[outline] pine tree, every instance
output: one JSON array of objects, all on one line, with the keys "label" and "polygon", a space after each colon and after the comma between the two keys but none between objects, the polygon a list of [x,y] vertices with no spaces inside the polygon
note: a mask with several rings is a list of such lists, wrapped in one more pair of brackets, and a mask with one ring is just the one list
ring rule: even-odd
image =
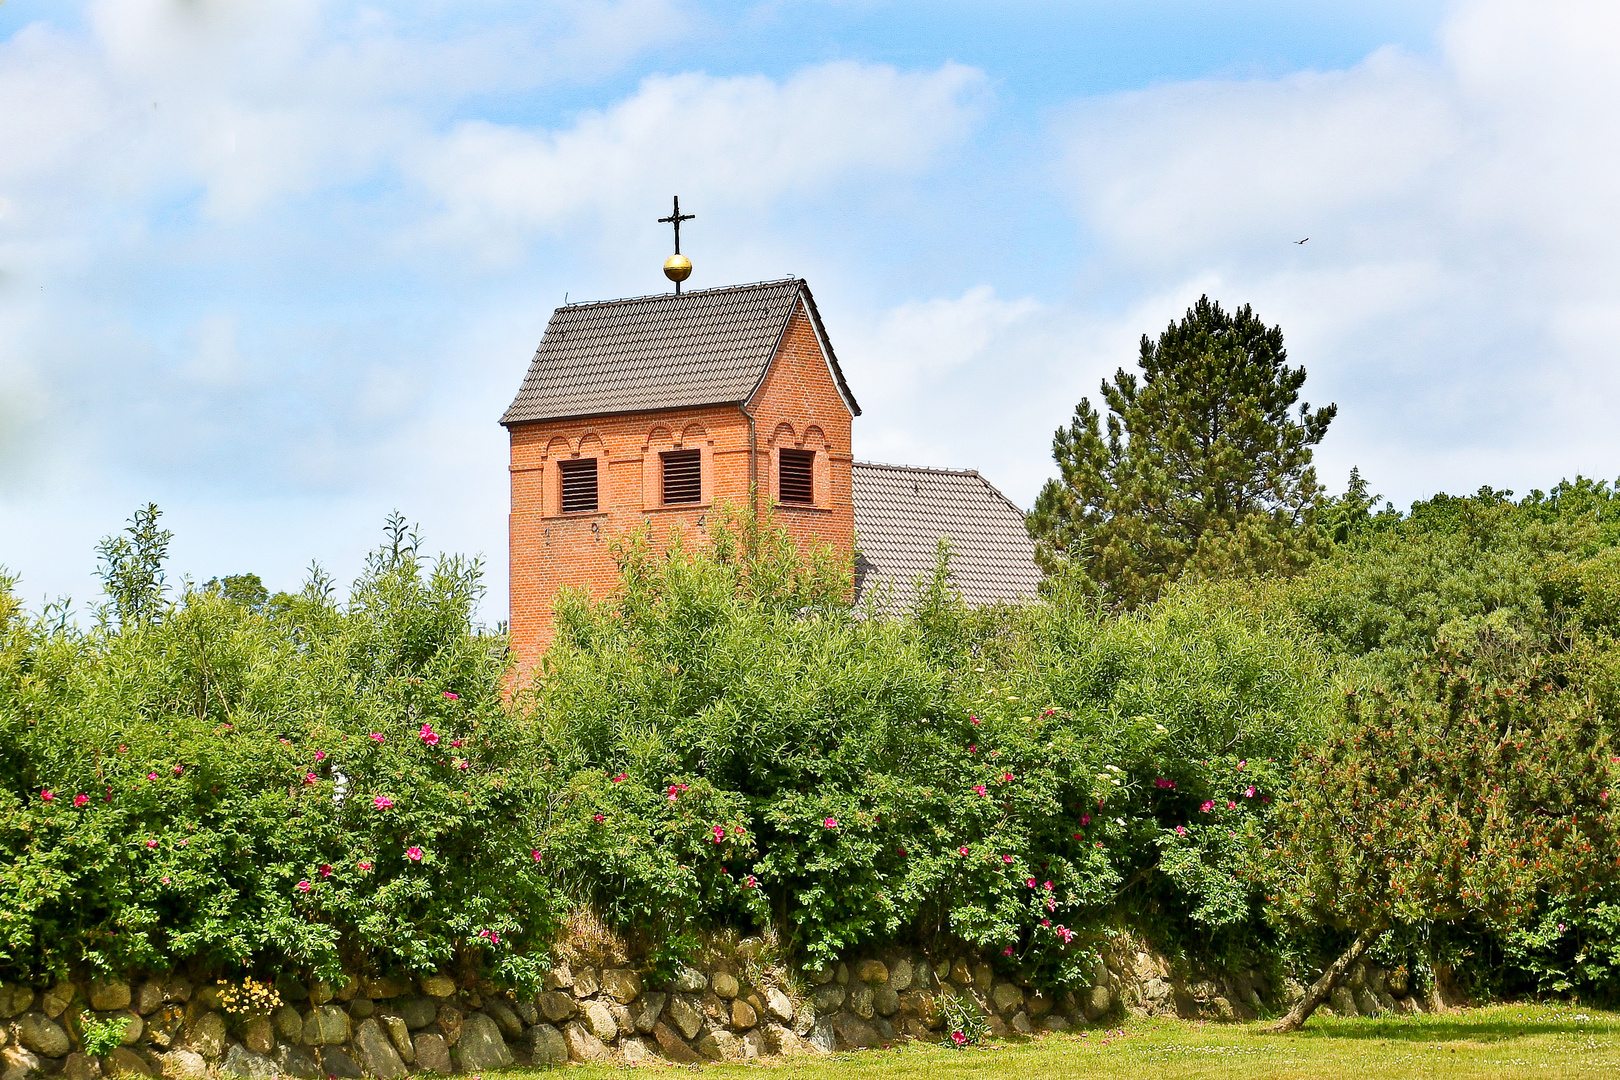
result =
[{"label": "pine tree", "polygon": [[1027,522],[1043,567],[1051,575],[1077,574],[1092,581],[1108,599],[1130,606],[1155,599],[1168,584],[1185,575],[1216,577],[1288,572],[1309,562],[1326,541],[1313,522],[1323,491],[1311,466],[1312,449],[1324,436],[1337,408],[1299,406],[1297,419],[1290,413],[1306,377],[1305,369],[1287,367],[1281,327],[1266,327],[1247,304],[1230,315],[1206,296],[1154,341],[1144,334],[1140,346],[1140,377],[1121,369],[1100,387],[1107,423],[1087,399],[1081,400],[1068,427],[1057,430],[1052,448],[1061,476],[1046,483]]}]

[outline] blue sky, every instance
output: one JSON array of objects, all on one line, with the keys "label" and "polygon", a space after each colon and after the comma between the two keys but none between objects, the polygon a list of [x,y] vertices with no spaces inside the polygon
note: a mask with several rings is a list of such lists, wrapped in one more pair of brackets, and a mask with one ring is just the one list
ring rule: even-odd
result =
[{"label": "blue sky", "polygon": [[1620,16],[1600,2],[1312,3],[698,3],[652,0],[386,5],[149,0],[50,3],[0,2],[0,564],[23,576],[22,595],[95,600],[93,544],[147,500],[165,508],[176,577],[256,571],[274,588],[294,588],[312,558],[350,578],[392,508],[419,522],[429,546],[485,555],[491,592],[483,617],[505,617],[505,408],[555,304],[661,290],[669,195],[698,216],[682,235],[700,287],[798,274],[808,277],[864,413],[855,430],[858,458],[978,469],[1026,506],[1050,470],[1049,438],[1076,404],[1203,291],[1282,325],[1311,402],[1341,405],[1317,462],[1336,490],[1353,464],[1396,503],[1487,484],[1524,491],[1574,474],[1619,475],[1620,213],[1611,194],[1620,156]]}]

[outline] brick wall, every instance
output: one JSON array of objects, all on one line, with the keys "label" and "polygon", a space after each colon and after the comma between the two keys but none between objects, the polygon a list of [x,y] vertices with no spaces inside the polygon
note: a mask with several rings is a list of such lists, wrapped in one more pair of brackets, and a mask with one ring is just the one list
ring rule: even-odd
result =
[{"label": "brick wall", "polygon": [[[597,600],[610,594],[618,578],[610,547],[613,540],[650,522],[654,546],[661,550],[674,529],[693,543],[704,543],[707,518],[717,503],[745,504],[750,486],[750,412],[754,417],[754,475],[762,504],[776,502],[778,453],[783,447],[815,450],[815,504],[779,506],[775,514],[804,550],[825,544],[846,553],[853,547],[853,509],[851,499],[851,414],[840,394],[802,301],[793,313],[765,378],[746,407],[724,406],[649,411],[604,417],[523,423],[510,426],[512,506],[509,522],[511,641],[518,660],[517,682],[522,683],[554,636],[554,599],[561,586],[581,587]],[[702,462],[702,498],[698,504],[662,506],[660,453],[675,449],[699,449]],[[591,513],[561,513],[559,462],[585,457],[598,459],[598,511]]]}]

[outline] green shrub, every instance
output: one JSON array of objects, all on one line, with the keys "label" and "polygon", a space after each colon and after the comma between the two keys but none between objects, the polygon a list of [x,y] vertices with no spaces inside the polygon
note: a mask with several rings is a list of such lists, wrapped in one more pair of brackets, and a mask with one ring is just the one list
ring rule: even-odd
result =
[{"label": "green shrub", "polygon": [[476,635],[469,619],[480,589],[478,564],[448,558],[425,570],[400,522],[393,522],[391,541],[372,557],[345,607],[335,604],[320,573],[299,597],[280,597],[266,614],[214,592],[197,592],[85,633],[61,622],[12,618],[0,646],[0,973],[19,979],[86,966],[113,972],[194,963],[217,969],[299,970],[334,978],[343,964],[421,970],[459,963],[482,967],[504,983],[533,984],[553,924],[551,889],[532,856],[532,743],[502,702],[503,643]]}]

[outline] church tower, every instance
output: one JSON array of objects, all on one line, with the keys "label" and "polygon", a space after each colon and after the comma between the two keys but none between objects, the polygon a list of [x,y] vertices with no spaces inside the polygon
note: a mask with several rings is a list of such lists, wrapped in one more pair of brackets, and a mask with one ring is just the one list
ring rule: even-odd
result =
[{"label": "church tower", "polygon": [[599,600],[618,580],[609,541],[649,522],[654,543],[662,543],[672,529],[702,535],[708,515],[721,503],[744,507],[754,491],[756,513],[770,511],[804,551],[826,544],[848,555],[854,545],[851,428],[860,409],[843,376],[806,281],[793,278],[756,284],[567,306],[555,310],[517,396],[500,421],[510,434],[510,631],[521,683],[553,638],[556,593],[564,586],[580,587]]}]

